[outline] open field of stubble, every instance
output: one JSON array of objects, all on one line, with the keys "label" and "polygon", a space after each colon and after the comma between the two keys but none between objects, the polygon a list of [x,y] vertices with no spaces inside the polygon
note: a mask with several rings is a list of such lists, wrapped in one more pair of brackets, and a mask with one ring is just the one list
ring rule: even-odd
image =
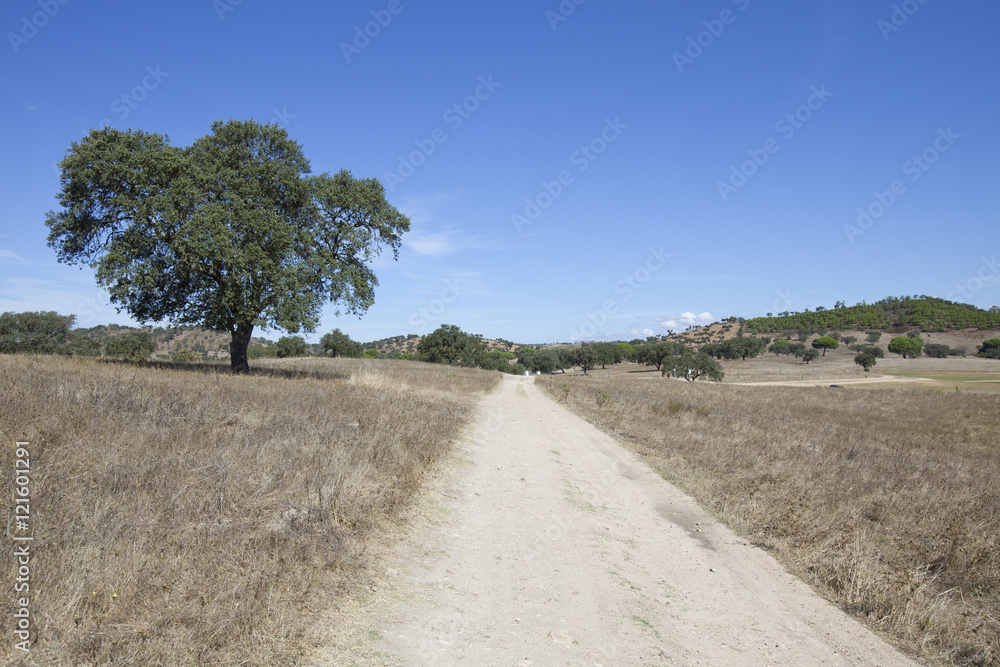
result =
[{"label": "open field of stubble", "polygon": [[[0,463],[3,509],[10,522],[15,441],[27,440],[31,458],[31,614],[38,641],[22,664],[292,664],[315,639],[310,616],[364,583],[365,547],[376,531],[392,528],[394,518],[420,484],[424,469],[443,454],[471,415],[479,395],[496,385],[500,374],[411,362],[324,360],[258,362],[251,376],[231,376],[220,366],[137,366],[63,358],[0,356],[0,432],[4,454]],[[0,557],[0,581],[6,608],[13,609],[15,568],[10,540]],[[0,616],[0,661],[6,664],[26,657],[14,649],[12,615]]]},{"label": "open field of stubble", "polygon": [[718,385],[664,379],[653,373],[595,374],[589,378],[556,375],[539,378],[539,385],[574,411],[617,437],[726,523],[778,557],[786,566],[822,593],[900,644],[931,661],[965,665],[1000,665],[1000,395],[987,392],[938,392],[849,388]]}]

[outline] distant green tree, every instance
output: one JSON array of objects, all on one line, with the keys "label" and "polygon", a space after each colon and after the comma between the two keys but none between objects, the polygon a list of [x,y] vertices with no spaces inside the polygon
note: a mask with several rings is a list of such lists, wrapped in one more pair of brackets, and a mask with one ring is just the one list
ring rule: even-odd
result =
[{"label": "distant green tree", "polygon": [[819,357],[820,355],[819,351],[815,349],[808,349],[810,350],[805,350],[802,356],[803,361],[807,364]]},{"label": "distant green tree", "polygon": [[339,357],[357,358],[363,356],[364,352],[362,346],[359,342],[354,341],[346,334],[342,332],[339,328],[335,328],[334,330],[326,334],[321,338],[320,343],[323,349],[324,353],[332,357]]},{"label": "distant green tree", "polygon": [[722,343],[708,343],[699,347],[699,351],[713,358],[720,359],[724,358],[723,346]]},{"label": "distant green tree", "polygon": [[603,370],[608,364],[615,365],[622,362],[624,354],[620,347],[614,343],[605,342],[607,343],[597,343],[592,345],[598,356],[598,360]]},{"label": "distant green tree", "polygon": [[866,340],[873,345],[879,341],[882,335],[880,331],[872,330],[867,332]]},{"label": "distant green tree", "polygon": [[101,346],[98,341],[74,330],[69,332],[67,339],[67,351],[74,356],[101,356]]},{"label": "distant green tree", "polygon": [[583,371],[585,375],[596,366],[601,361],[597,350],[591,345],[576,348],[573,357],[576,366],[579,366]]},{"label": "distant green tree", "polygon": [[[790,345],[791,354],[797,358],[802,358],[808,350],[803,343],[797,342]],[[818,357],[818,351],[817,354]]]},{"label": "distant green tree", "polygon": [[259,345],[250,345],[247,352],[250,359],[267,358],[272,358],[276,357],[276,346],[272,344],[267,346]]},{"label": "distant green tree", "polygon": [[45,354],[68,353],[66,346],[70,331],[75,321],[75,315],[64,316],[52,311],[45,312],[24,312],[20,313],[6,312],[0,315],[0,353],[13,354]]},{"label": "distant green tree", "polygon": [[652,365],[660,372],[663,360],[675,352],[677,346],[685,347],[679,343],[665,342],[647,342],[635,348],[635,357],[637,362],[646,365]]},{"label": "distant green tree", "polygon": [[948,345],[942,344],[928,344],[923,349],[923,353],[929,357],[936,358],[947,358],[952,354],[952,350]]},{"label": "distant green tree", "polygon": [[662,375],[680,378],[693,382],[702,377],[709,380],[719,382],[723,379],[724,373],[719,363],[708,355],[702,352],[698,352],[683,346],[674,349],[672,354],[667,357],[663,363]]},{"label": "distant green tree", "polygon": [[486,351],[480,336],[471,335],[463,331],[456,325],[443,324],[437,329],[423,338],[417,348],[423,360],[435,363],[442,363],[466,365],[476,365],[485,358]]},{"label": "distant green tree", "polygon": [[915,339],[920,337],[921,332],[918,330],[911,330],[905,335],[911,339]]},{"label": "distant green tree", "polygon": [[525,367],[530,370],[548,374],[556,371],[560,365],[560,359],[557,351],[551,348],[547,348],[538,351],[532,358],[531,365]]},{"label": "distant green tree", "polygon": [[189,363],[195,361],[198,357],[186,347],[183,347],[175,351],[170,355],[170,359],[175,362],[182,363]]},{"label": "distant green tree", "polygon": [[275,353],[278,358],[301,357],[308,355],[309,346],[303,338],[299,336],[282,336],[277,342],[275,348]]},{"label": "distant green tree", "polygon": [[821,349],[824,357],[827,349],[835,349],[839,348],[839,342],[830,336],[822,336],[813,340],[812,347],[816,349]]},{"label": "distant green tree", "polygon": [[156,345],[149,334],[143,331],[132,331],[120,337],[109,340],[105,346],[105,354],[109,356],[136,359],[147,359],[155,349]]},{"label": "distant green tree", "polygon": [[869,353],[858,353],[854,359],[855,363],[863,367],[866,373],[877,364],[877,358],[873,355]]},{"label": "distant green tree", "polygon": [[721,353],[727,359],[740,359],[744,361],[749,357],[755,357],[764,353],[766,349],[766,345],[762,339],[757,337],[738,337],[726,340],[721,345]]},{"label": "distant green tree", "polygon": [[401,353],[398,358],[402,360],[412,360],[417,356],[413,353]]},{"label": "distant green tree", "polygon": [[850,346],[850,349],[860,354],[865,353],[869,354],[878,358],[884,358],[885,354],[881,347],[873,346],[869,346],[858,344]]},{"label": "distant green tree", "polygon": [[768,351],[774,353],[776,356],[781,355],[787,355],[791,354],[791,343],[787,340],[777,340],[769,346]]},{"label": "distant green tree", "polygon": [[900,336],[892,339],[888,346],[888,350],[893,353],[902,355],[904,359],[908,358],[914,358],[920,355],[923,345],[922,339],[917,338],[913,338],[906,336]]},{"label": "distant green tree", "polygon": [[1000,359],[1000,338],[993,339],[989,339],[984,341],[982,345],[978,346],[978,356],[986,357],[987,358]]},{"label": "distant green tree", "polygon": [[840,342],[844,345],[849,346],[855,343],[858,339],[854,336],[841,336]]}]

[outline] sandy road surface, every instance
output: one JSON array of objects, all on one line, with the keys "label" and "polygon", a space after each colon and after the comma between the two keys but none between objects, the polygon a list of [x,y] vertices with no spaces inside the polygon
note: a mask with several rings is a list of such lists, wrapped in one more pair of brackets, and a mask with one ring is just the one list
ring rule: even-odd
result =
[{"label": "sandy road surface", "polygon": [[544,395],[527,377],[508,377],[499,392],[486,397],[461,456],[465,461],[428,493],[442,499],[437,508],[388,558],[391,594],[380,595],[370,628],[363,632],[365,646],[340,646],[330,664],[470,665],[907,665],[914,664],[781,569],[769,556],[709,520],[695,504],[609,438]]}]

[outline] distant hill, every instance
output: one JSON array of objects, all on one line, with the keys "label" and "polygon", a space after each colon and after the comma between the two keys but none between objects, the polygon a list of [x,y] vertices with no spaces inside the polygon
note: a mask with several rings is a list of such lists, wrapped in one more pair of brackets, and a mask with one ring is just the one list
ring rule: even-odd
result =
[{"label": "distant hill", "polygon": [[964,329],[992,329],[1000,327],[1000,310],[995,306],[988,311],[969,304],[957,303],[934,297],[921,296],[907,297],[886,297],[876,303],[845,306],[840,303],[831,310],[818,307],[815,311],[787,312],[739,321],[743,330],[748,333],[762,333],[819,329],[834,330],[852,329],[859,330],[875,330],[899,333],[915,329],[925,332],[941,332]]}]

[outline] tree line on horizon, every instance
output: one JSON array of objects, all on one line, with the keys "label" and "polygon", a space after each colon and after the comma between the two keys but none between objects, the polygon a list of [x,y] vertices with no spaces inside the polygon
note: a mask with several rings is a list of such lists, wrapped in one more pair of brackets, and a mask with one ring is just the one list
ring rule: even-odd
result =
[{"label": "tree line on horizon", "polygon": [[[741,330],[734,338],[694,346],[657,337],[614,342],[589,342],[576,346],[520,346],[502,339],[497,341],[503,349],[490,349],[482,335],[465,333],[458,326],[445,324],[426,336],[398,336],[367,343],[356,342],[338,328],[324,335],[318,344],[311,345],[299,336],[287,336],[248,347],[249,358],[323,356],[332,357],[398,359],[458,365],[517,374],[528,372],[551,373],[579,367],[584,373],[627,361],[652,366],[664,375],[690,380],[723,378],[719,360],[746,360],[766,353],[795,356],[807,364],[843,344],[856,353],[855,361],[868,372],[885,353],[877,344],[883,335],[879,330],[868,330],[864,343],[857,343],[856,337],[823,330],[788,332],[774,341],[768,336],[745,336]],[[57,354],[88,357],[104,356],[140,360],[148,359],[157,347],[157,337],[169,340],[177,330],[158,328],[152,332],[114,325],[108,327],[126,333],[97,340],[91,335],[101,327],[74,330],[75,316],[48,312],[0,313],[0,353],[29,354]],[[954,348],[941,344],[924,344],[917,329],[891,339],[886,349],[905,358],[965,356],[970,352],[964,345]],[[1000,359],[1000,339],[987,339],[977,349],[977,356]],[[411,352],[383,351],[374,346],[388,342],[417,342]],[[190,362],[203,358],[185,347],[170,353],[171,361]],[[811,350],[805,343],[818,332],[811,342]]]}]

